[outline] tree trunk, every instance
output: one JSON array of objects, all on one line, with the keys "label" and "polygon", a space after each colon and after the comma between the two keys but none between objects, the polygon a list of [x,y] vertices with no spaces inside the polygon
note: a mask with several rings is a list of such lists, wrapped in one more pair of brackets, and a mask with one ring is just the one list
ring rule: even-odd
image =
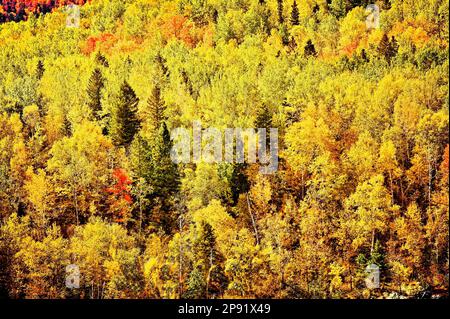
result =
[{"label": "tree trunk", "polygon": [[183,255],[182,236],[181,238],[182,230],[182,218],[180,215],[179,220],[179,229],[180,235],[179,254],[179,270],[178,268],[179,275],[178,273],[179,279],[179,297],[181,300],[183,292],[182,289],[182,267],[183,259]]},{"label": "tree trunk", "polygon": [[373,254],[375,239],[375,229],[373,229],[372,232],[371,248],[371,257]]},{"label": "tree trunk", "polygon": [[256,242],[258,246],[259,244],[259,236],[256,221],[251,210],[251,208],[249,196],[247,192],[247,201],[249,213],[251,217],[252,221],[253,228],[254,228]]},{"label": "tree trunk", "polygon": [[76,214],[76,218],[77,226],[79,225],[79,214],[78,207],[77,196],[75,187],[73,187],[73,192],[74,202]]}]

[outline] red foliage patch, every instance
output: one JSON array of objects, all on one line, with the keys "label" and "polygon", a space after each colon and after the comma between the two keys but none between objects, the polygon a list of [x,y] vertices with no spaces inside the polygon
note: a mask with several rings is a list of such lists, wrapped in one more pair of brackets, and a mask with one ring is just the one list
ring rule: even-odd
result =
[{"label": "red foliage patch", "polygon": [[112,187],[105,189],[111,196],[110,201],[111,199],[110,209],[114,216],[116,222],[126,222],[130,207],[133,201],[130,191],[130,186],[132,183],[132,181],[125,170],[120,168],[113,171],[113,176],[115,183]]},{"label": "red foliage patch", "polygon": [[109,33],[105,33],[98,36],[92,36],[88,37],[84,45],[82,45],[82,49],[81,49],[84,54],[88,55],[95,51],[100,48],[102,52],[108,52],[110,48],[114,46],[117,41],[116,37],[113,34]]},{"label": "red foliage patch", "polygon": [[171,17],[164,23],[162,28],[164,36],[165,36],[166,40],[170,40],[171,38],[175,38],[186,43],[189,47],[193,47],[197,44],[197,40],[193,34],[193,24],[185,17],[180,15],[176,15]]},{"label": "red foliage patch", "polygon": [[55,8],[71,4],[82,5],[89,1],[87,0],[2,0],[0,3],[0,23],[11,21],[20,21],[25,20],[31,15],[36,15],[48,13],[52,11]]}]

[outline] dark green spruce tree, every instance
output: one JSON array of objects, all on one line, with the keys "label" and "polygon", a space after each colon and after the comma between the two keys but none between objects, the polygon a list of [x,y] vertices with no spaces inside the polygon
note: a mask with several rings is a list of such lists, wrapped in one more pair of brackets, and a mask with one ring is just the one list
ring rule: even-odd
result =
[{"label": "dark green spruce tree", "polygon": [[88,105],[92,112],[92,114],[97,121],[101,119],[102,103],[101,101],[102,97],[102,90],[104,87],[104,80],[101,72],[99,68],[95,68],[89,80],[87,89],[88,101]]},{"label": "dark green spruce tree", "polygon": [[294,0],[293,4],[292,5],[291,17],[290,21],[293,26],[296,26],[300,24],[300,18],[298,6],[296,0]]},{"label": "dark green spruce tree", "polygon": [[228,283],[228,281],[223,269],[222,265],[224,261],[224,258],[218,250],[214,231],[211,225],[205,222],[201,222],[198,236],[195,242],[195,257],[197,269],[201,270],[205,279],[206,285],[205,293],[207,298],[217,297],[222,294]]},{"label": "dark green spruce tree", "polygon": [[172,233],[176,224],[177,213],[172,210],[174,195],[178,192],[180,185],[180,177],[177,164],[172,161],[171,156],[171,150],[173,145],[167,125],[164,121],[159,128],[158,135],[152,145],[152,170],[149,176],[149,182],[151,189],[151,194],[150,198],[156,206],[153,212],[153,220],[167,233]]},{"label": "dark green spruce tree", "polygon": [[278,20],[279,24],[283,24],[284,23],[283,6],[283,0],[277,0],[277,4]]},{"label": "dark green spruce tree", "polygon": [[391,60],[397,55],[399,47],[398,43],[394,36],[392,36],[389,45],[389,61]]},{"label": "dark green spruce tree", "polygon": [[267,104],[264,103],[258,108],[254,124],[256,129],[257,128],[263,128],[270,129],[272,126],[272,113],[269,108]]},{"label": "dark green spruce tree", "polygon": [[120,89],[120,91],[116,101],[116,104],[112,112],[110,127],[110,134],[113,141],[116,146],[129,146],[140,127],[140,123],[137,117],[137,113],[139,100],[134,91],[128,83],[124,81]]},{"label": "dark green spruce tree", "polygon": [[95,62],[101,66],[105,67],[109,67],[109,63],[105,56],[99,51],[98,51],[95,57]]},{"label": "dark green spruce tree", "polygon": [[397,40],[393,36],[390,41],[389,39],[386,33],[385,33],[380,41],[380,42],[377,49],[378,52],[380,57],[384,57],[387,62],[390,63],[393,58],[397,55],[398,49],[398,45]]},{"label": "dark green spruce tree", "polygon": [[[261,149],[265,149],[267,154],[269,150],[268,147],[270,144],[270,130],[273,126],[272,117],[272,113],[269,108],[267,104],[264,103],[258,108],[256,118],[254,123],[255,127],[255,128],[262,129],[266,129],[266,134],[264,139],[258,139],[258,150]],[[265,146],[261,144],[265,141]]]},{"label": "dark green spruce tree", "polygon": [[171,160],[171,150],[173,145],[168,128],[165,122],[163,122],[159,129],[158,135],[152,147],[152,159],[154,163],[154,173],[152,174],[154,193],[156,197],[172,196],[179,190],[179,175],[177,165]]},{"label": "dark green spruce tree", "polygon": [[38,80],[42,80],[41,79],[43,76],[45,71],[44,62],[43,64],[42,60],[39,60],[37,64],[36,71],[36,76]]},{"label": "dark green spruce tree", "polygon": [[155,62],[157,65],[157,66],[161,73],[161,75],[165,77],[166,78],[168,78],[170,74],[169,70],[166,65],[166,61],[162,56],[160,53],[158,53],[155,58]]},{"label": "dark green spruce tree", "polygon": [[162,123],[165,119],[164,113],[165,111],[165,106],[164,102],[161,97],[161,90],[158,84],[153,87],[152,92],[150,96],[147,101],[147,106],[149,114],[149,120],[153,128],[158,131]]},{"label": "dark green spruce tree", "polygon": [[317,56],[317,53],[314,45],[311,40],[308,40],[304,48],[304,55],[307,57],[313,57]]},{"label": "dark green spruce tree", "polygon": [[383,57],[387,58],[387,57],[389,53],[389,48],[390,44],[389,39],[387,34],[385,33],[381,39],[378,45],[377,50],[379,55]]}]

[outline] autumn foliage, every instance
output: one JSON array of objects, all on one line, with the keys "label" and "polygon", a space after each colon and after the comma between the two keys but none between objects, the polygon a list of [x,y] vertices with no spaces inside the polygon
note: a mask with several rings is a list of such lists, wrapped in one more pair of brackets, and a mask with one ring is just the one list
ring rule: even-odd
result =
[{"label": "autumn foliage", "polygon": [[[63,6],[70,1],[10,1],[0,2],[0,298],[162,299],[231,298],[321,299],[330,298],[438,298],[448,295],[449,277],[449,36],[448,0],[374,1],[380,8],[380,27],[367,28],[367,1],[319,0],[102,0],[80,1],[81,23],[68,26]],[[222,138],[226,128],[263,128],[278,131],[277,171],[263,175],[260,163],[212,162],[207,159],[178,163],[173,160],[173,149],[181,143],[173,134],[178,127],[190,132],[197,121],[205,128],[217,128]],[[65,286],[67,265],[78,265],[82,279],[77,290]],[[367,286],[367,266],[380,270],[380,287]]]},{"label": "autumn foliage", "polygon": [[122,223],[126,222],[127,215],[130,211],[131,205],[133,201],[130,191],[130,185],[133,183],[124,169],[116,169],[113,171],[114,185],[106,190],[111,196],[111,200],[110,209],[116,222]]},{"label": "autumn foliage", "polygon": [[2,0],[0,4],[0,22],[14,21],[18,21],[25,20],[31,15],[38,15],[48,13],[52,11],[55,8],[71,4],[81,5],[87,2],[87,0]]}]

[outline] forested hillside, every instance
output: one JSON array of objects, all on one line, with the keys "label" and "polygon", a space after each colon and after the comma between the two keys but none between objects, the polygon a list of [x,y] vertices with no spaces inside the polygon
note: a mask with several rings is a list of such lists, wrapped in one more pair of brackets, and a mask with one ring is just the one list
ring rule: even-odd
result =
[{"label": "forested hillside", "polygon": [[[374,298],[417,297],[420,292],[448,290],[449,258],[449,102],[448,79],[449,4],[447,0],[375,0],[380,10],[380,28],[367,28],[366,0],[92,0],[81,6],[80,27],[67,27],[66,1],[0,1],[0,205],[0,298]],[[176,164],[171,160],[171,130],[180,127],[192,128],[193,121],[201,121],[203,127],[228,128],[277,128],[279,132],[279,170],[274,174],[262,175],[257,164],[206,163]],[[370,263],[380,266],[381,288],[370,290],[365,287],[366,268]],[[80,288],[67,288],[67,265],[80,267]]]}]

